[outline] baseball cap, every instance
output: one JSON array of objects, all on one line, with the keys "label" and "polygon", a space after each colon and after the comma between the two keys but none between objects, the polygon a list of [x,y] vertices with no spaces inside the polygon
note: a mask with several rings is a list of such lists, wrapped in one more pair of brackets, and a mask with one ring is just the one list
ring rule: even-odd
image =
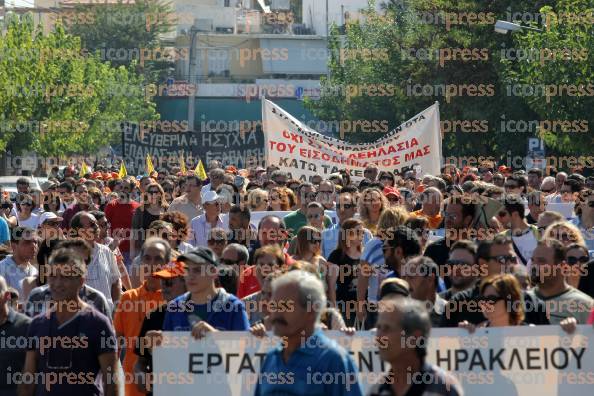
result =
[{"label": "baseball cap", "polygon": [[56,215],[55,213],[51,212],[44,212],[40,215],[39,220],[39,224],[42,224],[49,220],[52,220],[63,221],[63,218]]},{"label": "baseball cap", "polygon": [[390,187],[385,187],[383,191],[383,194],[387,197],[391,195],[396,197],[398,198],[402,197],[400,195],[400,193],[396,188]]},{"label": "baseball cap", "polygon": [[188,252],[177,257],[177,261],[190,261],[193,263],[206,263],[211,264],[218,267],[218,263],[212,250],[206,247],[199,247],[196,249]]},{"label": "baseball cap", "polygon": [[153,277],[163,279],[170,279],[178,277],[182,277],[185,273],[185,269],[186,267],[185,263],[178,261],[171,261],[162,269],[151,274]]},{"label": "baseball cap", "polygon": [[202,203],[208,203],[217,201],[219,199],[219,195],[214,191],[210,190],[211,191],[206,191],[206,192],[202,194]]}]

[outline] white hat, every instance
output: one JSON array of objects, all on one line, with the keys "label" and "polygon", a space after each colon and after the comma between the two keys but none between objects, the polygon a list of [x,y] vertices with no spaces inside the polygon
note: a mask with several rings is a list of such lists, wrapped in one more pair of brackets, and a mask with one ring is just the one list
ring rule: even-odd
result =
[{"label": "white hat", "polygon": [[61,221],[64,219],[63,218],[56,215],[55,213],[51,212],[44,212],[40,215],[39,222],[40,225],[44,223],[45,221],[50,220],[56,220]]},{"label": "white hat", "polygon": [[219,197],[219,195],[214,191],[210,190],[205,192],[202,194],[202,203],[209,203],[218,201]]}]

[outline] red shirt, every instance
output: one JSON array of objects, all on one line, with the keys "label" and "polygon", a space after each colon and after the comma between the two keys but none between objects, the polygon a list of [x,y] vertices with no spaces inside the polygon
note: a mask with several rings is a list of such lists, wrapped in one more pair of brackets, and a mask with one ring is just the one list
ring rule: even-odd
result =
[{"label": "red shirt", "polygon": [[121,203],[116,200],[113,200],[106,205],[104,210],[107,219],[111,225],[111,236],[118,236],[122,241],[119,246],[120,252],[129,252],[130,248],[130,232],[133,213],[140,205],[136,200],[126,204]]},{"label": "red shirt", "polygon": [[[251,265],[253,266],[249,266],[242,271],[240,276],[239,283],[237,291],[237,297],[241,299],[252,294],[261,290],[261,287],[257,279],[255,272],[255,265]],[[293,264],[294,260],[291,256],[285,253],[285,264],[287,267]]]}]

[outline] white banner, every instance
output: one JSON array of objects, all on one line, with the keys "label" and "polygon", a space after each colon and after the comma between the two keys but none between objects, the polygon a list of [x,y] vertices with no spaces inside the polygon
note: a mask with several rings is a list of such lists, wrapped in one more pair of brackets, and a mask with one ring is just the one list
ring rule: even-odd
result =
[{"label": "white banner", "polygon": [[418,175],[430,174],[439,175],[442,154],[439,108],[438,102],[433,105],[374,142],[362,144],[351,144],[319,133],[311,129],[278,106],[267,100],[263,100],[263,126],[265,145],[265,157],[268,165],[276,165],[290,174],[293,179],[308,180],[315,175],[320,175],[325,178],[341,169],[347,169],[354,180],[359,181],[364,177],[363,172],[366,166],[375,164],[382,170],[389,171],[400,170],[404,168],[415,169]]},{"label": "white banner", "polygon": [[[568,335],[558,326],[516,327],[479,329],[471,335],[464,329],[433,329],[428,348],[428,361],[448,370],[460,380],[466,395],[497,396],[531,395],[546,396],[591,396],[594,388],[594,365],[593,340],[594,332],[591,326],[580,325],[574,335]],[[164,346],[155,349],[153,359],[156,396],[194,396],[198,394],[225,396],[249,396],[253,395],[261,363],[269,349],[280,342],[274,337],[259,339],[243,332],[222,332],[209,335],[202,341],[193,340],[189,333],[164,333]],[[380,380],[387,367],[379,358],[372,332],[362,332],[350,337],[338,332],[327,332],[328,335],[349,351],[360,371],[359,381],[365,389]]]}]

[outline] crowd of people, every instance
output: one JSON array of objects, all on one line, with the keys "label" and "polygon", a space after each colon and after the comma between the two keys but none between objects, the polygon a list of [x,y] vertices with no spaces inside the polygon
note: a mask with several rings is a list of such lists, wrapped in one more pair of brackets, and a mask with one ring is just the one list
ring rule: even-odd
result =
[{"label": "crowd of people", "polygon": [[[14,200],[1,190],[0,249],[0,335],[27,340],[10,348],[1,346],[0,367],[11,375],[0,376],[0,395],[18,395],[118,394],[116,371],[121,360],[126,396],[152,394],[153,348],[163,342],[163,331],[187,331],[199,339],[218,331],[249,331],[262,338],[270,331],[284,339],[283,345],[268,352],[260,373],[290,373],[297,379],[292,383],[270,381],[265,374],[256,387],[256,395],[291,394],[362,395],[353,360],[323,334],[330,329],[352,334],[362,330],[374,330],[381,359],[391,365],[382,382],[369,389],[370,395],[462,395],[464,390],[452,375],[426,361],[426,352],[419,342],[401,344],[401,337],[426,339],[434,327],[460,327],[472,332],[481,327],[557,325],[572,333],[578,324],[594,323],[594,178],[552,169],[513,170],[487,161],[476,168],[445,165],[440,175],[417,175],[415,171],[388,172],[371,165],[364,170],[364,180],[355,182],[346,170],[324,177],[317,175],[306,181],[294,179],[275,166],[240,169],[214,161],[207,166],[207,179],[173,170],[123,178],[105,166],[80,176],[75,168],[53,169],[39,191],[32,190],[29,178],[19,178]],[[343,382],[315,383],[304,380],[310,372],[343,373]],[[411,371],[435,378],[432,383],[406,381]],[[304,346],[303,339],[313,339],[315,347]],[[78,347],[54,341],[68,339]]]}]

